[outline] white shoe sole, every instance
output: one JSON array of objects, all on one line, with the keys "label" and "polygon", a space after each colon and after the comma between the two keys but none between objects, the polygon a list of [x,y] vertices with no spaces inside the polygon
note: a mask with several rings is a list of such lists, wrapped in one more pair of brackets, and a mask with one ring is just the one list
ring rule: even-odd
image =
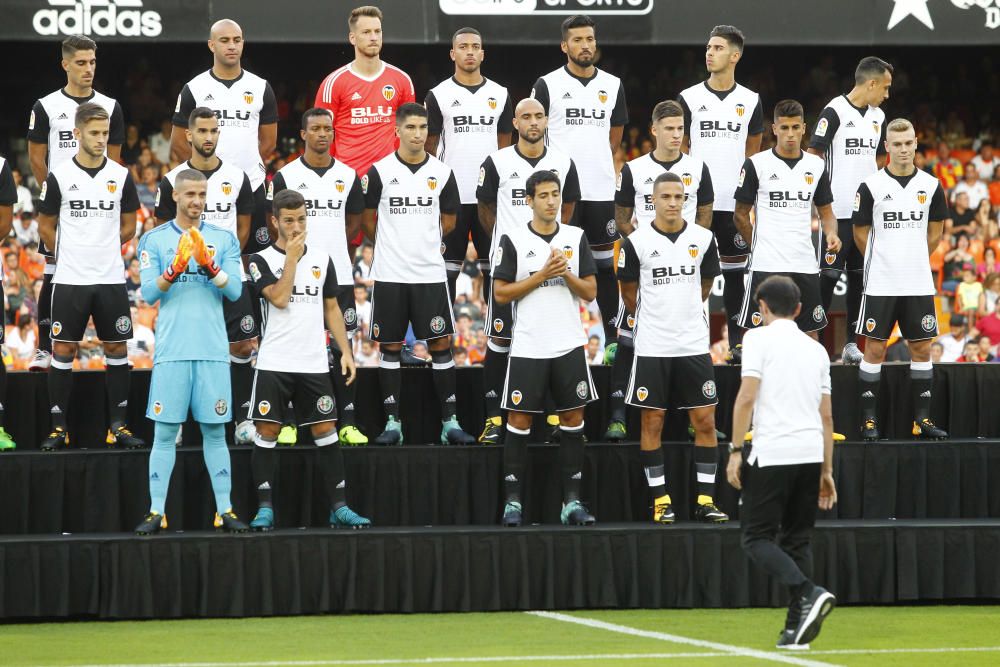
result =
[{"label": "white shoe sole", "polygon": [[834,595],[826,590],[814,603],[805,621],[796,635],[796,644],[801,644],[802,637],[815,627],[816,631],[810,638],[810,640],[818,635],[822,623],[825,619],[832,611],[836,604],[836,599]]}]

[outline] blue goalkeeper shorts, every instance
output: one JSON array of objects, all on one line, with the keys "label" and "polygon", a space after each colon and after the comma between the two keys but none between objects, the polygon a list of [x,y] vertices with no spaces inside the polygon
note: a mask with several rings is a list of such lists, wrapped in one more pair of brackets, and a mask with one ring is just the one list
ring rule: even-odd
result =
[{"label": "blue goalkeeper shorts", "polygon": [[146,416],[153,421],[169,423],[182,423],[186,421],[190,409],[196,421],[203,423],[227,423],[232,419],[230,368],[229,363],[216,361],[171,361],[154,364],[151,381]]}]

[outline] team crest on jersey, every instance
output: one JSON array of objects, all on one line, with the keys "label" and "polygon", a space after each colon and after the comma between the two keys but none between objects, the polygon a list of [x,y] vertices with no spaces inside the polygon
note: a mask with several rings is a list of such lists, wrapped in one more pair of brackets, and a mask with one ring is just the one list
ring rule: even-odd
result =
[{"label": "team crest on jersey", "polygon": [[702,392],[705,397],[711,399],[715,398],[717,391],[716,383],[712,379],[704,383],[702,387]]},{"label": "team crest on jersey", "polygon": [[372,325],[372,333],[374,338],[378,338],[380,330],[380,326],[376,323]]},{"label": "team crest on jersey", "polygon": [[255,233],[255,239],[259,244],[264,245],[268,244],[270,240],[270,236],[267,227],[262,227],[257,229]]},{"label": "team crest on jersey", "polygon": [[216,255],[217,251],[215,246],[211,244],[207,244],[206,247],[210,257],[214,258]]},{"label": "team crest on jersey", "polygon": [[438,181],[436,177],[431,176],[427,178],[427,184],[430,190],[435,190],[437,186]]},{"label": "team crest on jersey", "polygon": [[923,317],[921,321],[921,326],[925,331],[930,332],[935,329],[937,324],[936,317],[933,315],[928,314]]},{"label": "team crest on jersey", "polygon": [[242,317],[240,321],[240,329],[245,333],[249,333],[253,331],[254,327],[254,319],[252,315],[249,314]]},{"label": "team crest on jersey", "polygon": [[806,181],[807,185],[812,185],[814,181],[814,174],[811,172],[806,172],[804,175],[805,183]]},{"label": "team crest on jersey", "polygon": [[572,246],[568,245],[564,245],[561,249],[563,256],[568,260],[572,259],[574,252]]},{"label": "team crest on jersey", "polygon": [[586,381],[579,381],[576,387],[576,393],[579,398],[583,399],[587,398],[589,393],[588,386]]},{"label": "team crest on jersey", "polygon": [[639,387],[636,391],[636,396],[639,401],[645,401],[648,396],[648,389],[645,387]]},{"label": "team crest on jersey", "polygon": [[351,307],[344,310],[343,315],[345,322],[348,326],[353,326],[356,322],[357,318],[356,309]]},{"label": "team crest on jersey", "polygon": [[154,415],[160,415],[163,410],[163,404],[159,401],[155,401],[153,404],[153,411]]},{"label": "team crest on jersey", "polygon": [[343,193],[345,189],[345,181],[339,179],[335,181],[335,188],[338,193]]},{"label": "team crest on jersey", "polygon": [[61,333],[62,329],[61,322],[57,321],[53,321],[51,325],[51,335],[57,336]]},{"label": "team crest on jersey", "polygon": [[250,262],[248,269],[252,278],[256,282],[261,279],[261,273],[256,263],[257,262]]},{"label": "team crest on jersey", "polygon": [[521,403],[523,397],[522,393],[518,390],[514,390],[511,394],[511,401],[515,406]]},{"label": "team crest on jersey", "polygon": [[391,85],[385,85],[381,91],[383,96],[387,101],[391,101],[394,97],[396,92],[394,87]]},{"label": "team crest on jersey", "polygon": [[495,333],[499,333],[503,331],[504,325],[502,318],[495,318],[493,321],[493,326]]},{"label": "team crest on jersey", "polygon": [[634,329],[636,320],[634,314],[628,314],[626,318],[626,323],[628,328]]},{"label": "team crest on jersey", "polygon": [[699,247],[695,244],[691,244],[687,247],[689,255],[693,258],[697,258],[699,251]]},{"label": "team crest on jersey", "polygon": [[817,305],[814,309],[812,315],[814,321],[819,322],[823,321],[824,314],[824,310],[821,305]]},{"label": "team crest on jersey", "polygon": [[318,280],[321,276],[321,270],[319,266],[312,266],[311,268],[311,272],[314,278]]},{"label": "team crest on jersey", "polygon": [[144,250],[140,254],[140,268],[151,268],[151,262],[150,257],[148,251]]},{"label": "team crest on jersey", "polygon": [[243,96],[245,103],[249,105],[253,103],[254,99],[254,95],[252,91],[244,91]]},{"label": "team crest on jersey", "polygon": [[612,237],[616,236],[617,228],[614,220],[609,220],[606,226],[606,231],[608,236]]},{"label": "team crest on jersey", "polygon": [[747,243],[743,237],[740,233],[736,233],[733,238],[734,244],[739,248],[747,248]]},{"label": "team crest on jersey", "polygon": [[760,326],[762,322],[762,316],[760,312],[754,312],[751,317],[751,321],[753,326]]},{"label": "team crest on jersey", "polygon": [[820,137],[825,136],[828,129],[829,124],[827,118],[821,118],[818,123],[816,129],[815,134]]},{"label": "team crest on jersey", "polygon": [[837,254],[829,251],[825,253],[824,258],[825,262],[829,265],[833,265],[837,258]]},{"label": "team crest on jersey", "polygon": [[599,101],[603,104],[607,102],[608,98],[608,96],[607,92],[603,90],[599,90],[598,93],[598,97]]},{"label": "team crest on jersey", "polygon": [[496,99],[492,97],[490,97],[487,101],[488,106],[491,110],[495,110],[497,107],[498,103]]},{"label": "team crest on jersey", "polygon": [[109,193],[113,194],[117,191],[118,183],[114,180],[108,180],[106,183],[106,187]]},{"label": "team crest on jersey", "polygon": [[227,401],[223,399],[219,399],[215,404],[214,408],[217,415],[222,416],[226,414],[228,407]]},{"label": "team crest on jersey", "polygon": [[128,316],[121,316],[116,320],[115,327],[117,331],[121,334],[125,334],[129,332],[132,328],[131,318]]},{"label": "team crest on jersey", "polygon": [[368,189],[369,179],[367,173],[360,178],[362,190],[364,194],[367,194]]},{"label": "team crest on jersey", "polygon": [[925,190],[921,190],[917,192],[916,196],[918,203],[922,204],[926,203],[927,199],[927,194]]},{"label": "team crest on jersey", "polygon": [[332,397],[328,395],[323,395],[317,399],[316,405],[317,411],[324,415],[331,413],[334,407],[334,402]]},{"label": "team crest on jersey", "polygon": [[873,318],[868,318],[865,323],[865,327],[866,331],[870,333],[873,332],[877,324],[876,320]]},{"label": "team crest on jersey", "polygon": [[269,402],[265,400],[259,402],[257,407],[258,411],[262,416],[266,416],[270,412],[271,406]]},{"label": "team crest on jersey", "polygon": [[681,180],[685,187],[691,187],[693,180],[692,174],[686,172],[681,175]]},{"label": "team crest on jersey", "polygon": [[232,193],[233,189],[232,183],[226,181],[221,184],[221,189],[224,195],[229,197]]},{"label": "team crest on jersey", "polygon": [[872,124],[873,129],[876,134],[879,134],[880,129],[879,124],[877,121],[873,121]]},{"label": "team crest on jersey", "polygon": [[433,333],[438,334],[444,331],[445,327],[445,321],[443,317],[439,316],[434,316],[430,321],[430,327]]},{"label": "team crest on jersey", "polygon": [[745,105],[739,102],[735,107],[735,111],[738,117],[742,118],[745,113]]}]

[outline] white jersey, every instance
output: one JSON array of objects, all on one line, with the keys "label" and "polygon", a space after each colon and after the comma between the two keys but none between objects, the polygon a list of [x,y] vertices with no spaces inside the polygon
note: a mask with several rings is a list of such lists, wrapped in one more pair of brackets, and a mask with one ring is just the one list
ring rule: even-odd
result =
[{"label": "white jersey", "polygon": [[831,100],[821,113],[810,143],[810,148],[823,150],[834,199],[833,212],[839,220],[852,218],[854,196],[862,181],[877,170],[877,155],[884,153],[885,113],[879,108],[868,106],[862,109],[853,106],[846,96],[842,95]]},{"label": "white jersey", "polygon": [[364,207],[364,200],[360,182],[355,171],[344,163],[334,160],[328,168],[315,168],[309,165],[300,157],[281,168],[268,185],[268,200],[286,188],[300,192],[306,201],[308,242],[312,247],[325,249],[333,261],[340,286],[353,285],[352,264],[348,250],[346,230],[346,214],[362,214]]},{"label": "white jersey", "polygon": [[[478,185],[476,193],[479,202],[496,204],[496,220],[491,241],[491,266],[493,266],[495,252],[501,238],[530,221],[533,215],[526,201],[525,183],[530,175],[539,170],[548,170],[557,175],[561,182],[561,195],[563,203],[580,201],[580,186],[576,168],[570,157],[555,149],[546,147],[540,158],[527,158],[522,155],[515,144],[497,151],[487,157],[480,168]],[[561,222],[561,206],[555,221]]]},{"label": "white jersey", "polygon": [[274,93],[266,80],[245,70],[234,80],[221,80],[214,76],[212,69],[196,76],[185,85],[178,97],[173,120],[175,126],[186,128],[188,124],[188,116],[195,107],[207,107],[213,110],[217,117],[220,130],[217,151],[219,157],[234,164],[246,172],[255,191],[264,183],[266,171],[258,149],[259,143],[258,131],[260,125],[277,123],[277,107]]},{"label": "white jersey", "polygon": [[120,231],[122,214],[134,212],[139,208],[137,192],[127,169],[105,157],[103,166],[85,170],[73,159],[50,171],[41,191],[39,211],[44,214],[58,216],[55,254],[57,263],[53,283],[80,285],[117,284],[125,282],[125,271],[121,251]]},{"label": "white jersey", "polygon": [[868,241],[864,254],[864,294],[878,296],[935,295],[936,287],[930,265],[927,235],[928,223],[932,221],[942,221],[949,216],[946,200],[937,178],[919,169],[907,177],[894,176],[884,169],[868,176],[860,186],[855,199],[853,225],[869,227]]},{"label": "white jersey", "polygon": [[[237,228],[237,215],[252,215],[254,207],[253,191],[249,178],[243,170],[225,161],[221,161],[216,169],[209,172],[201,171],[207,178],[205,207],[201,216],[201,220],[229,232],[238,239]],[[195,168],[186,162],[169,171],[161,181],[156,197],[155,215],[159,221],[167,221],[176,218],[176,203],[172,198],[177,175],[182,171]]]},{"label": "white jersey", "polygon": [[756,205],[756,217],[751,248],[750,270],[772,272],[817,273],[819,269],[818,257],[812,238],[812,205],[823,206],[833,202],[823,158],[802,151],[797,159],[780,158],[773,149],[756,154],[746,160],[739,176],[735,201]]},{"label": "white jersey", "polygon": [[655,159],[652,152],[632,160],[625,164],[619,176],[615,199],[617,206],[633,208],[635,219],[639,228],[650,225],[655,218],[655,209],[652,196],[654,182],[659,175],[668,171],[677,174],[681,179],[684,188],[685,198],[682,215],[684,220],[690,224],[696,224],[697,207],[714,202],[714,189],[707,165],[699,159],[682,153],[679,159],[673,162],[661,162]]},{"label": "white jersey", "polygon": [[324,299],[336,298],[338,288],[336,270],[325,250],[308,246],[296,265],[294,285],[286,308],[276,308],[261,293],[264,288],[277,282],[282,277],[286,254],[272,245],[249,258],[247,271],[261,300],[262,327],[256,369],[289,373],[316,373],[326,374],[329,370],[327,352]]},{"label": "white jersey", "polygon": [[476,204],[476,178],[479,167],[486,157],[497,150],[499,133],[505,133],[509,136],[513,129],[512,123],[513,111],[507,88],[486,78],[478,86],[468,86],[458,83],[452,76],[429,91],[425,101],[429,116],[429,134],[441,135],[436,156],[451,168],[455,174],[462,204]]},{"label": "white jersey", "polygon": [[434,157],[427,154],[423,163],[412,165],[404,162],[394,152],[375,163],[361,179],[366,209],[377,209],[376,242],[371,274],[373,280],[385,282],[408,283],[439,283],[447,280],[442,250],[441,213],[456,214],[460,205],[456,181],[452,169]]},{"label": "white jersey", "polygon": [[733,195],[737,187],[739,168],[746,156],[746,137],[763,133],[763,117],[759,95],[739,84],[735,84],[731,90],[722,92],[711,89],[706,82],[700,82],[680,92],[679,100],[685,110],[686,132],[689,138],[691,155],[700,159],[708,165],[715,192],[714,211],[735,211]]},{"label": "white jersey", "polygon": [[114,99],[95,91],[89,97],[83,98],[71,97],[61,88],[37,100],[30,114],[27,139],[32,142],[47,145],[47,166],[50,171],[56,167],[71,160],[78,152],[78,143],[73,134],[75,123],[75,113],[80,104],[90,102],[98,104],[108,112],[110,119],[110,129],[108,145],[122,145],[124,141],[124,125],[122,109]]},{"label": "white jersey", "polygon": [[[543,359],[559,357],[586,344],[586,336],[580,322],[580,300],[569,288],[563,278],[559,277],[546,281],[523,297],[513,303],[513,321],[510,356]],[[541,270],[554,248],[561,250],[568,260],[569,271],[580,277],[596,275],[596,265],[583,231],[577,227],[560,224],[552,236],[543,236],[534,231],[528,223],[502,238],[497,252],[499,261],[492,277],[509,282],[520,281]]]},{"label": "white jersey", "polygon": [[617,276],[621,282],[638,282],[638,303],[634,334],[635,354],[642,357],[675,357],[708,354],[710,345],[709,323],[702,298],[702,281],[722,274],[714,233],[693,223],[686,223],[678,233],[666,234],[651,224],[642,226],[623,240],[618,262]]},{"label": "white jersey", "polygon": [[547,144],[570,156],[574,161],[579,172],[582,199],[586,201],[609,201],[613,200],[616,177],[609,139],[610,129],[627,125],[628,117],[623,84],[619,78],[598,68],[591,79],[581,79],[569,73],[568,69],[564,66],[538,79],[532,91],[532,97],[539,100],[548,113]]}]

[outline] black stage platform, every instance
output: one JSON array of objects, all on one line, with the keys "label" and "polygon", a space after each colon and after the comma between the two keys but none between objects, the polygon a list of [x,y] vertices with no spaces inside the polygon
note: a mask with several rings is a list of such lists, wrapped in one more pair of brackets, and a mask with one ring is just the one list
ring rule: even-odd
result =
[{"label": "black stage platform", "polygon": [[[739,526],[600,524],[589,529],[542,526],[506,530],[490,527],[383,529],[365,531],[285,530],[263,535],[217,535],[205,532],[175,533],[145,538],[119,534],[0,538],[0,619],[232,617],[357,612],[424,612],[599,608],[663,608],[781,606],[787,602],[783,593],[747,561],[739,545]],[[842,604],[881,604],[944,601],[1000,601],[1000,520],[971,521],[823,521],[814,534],[815,579],[835,592]]]}]

